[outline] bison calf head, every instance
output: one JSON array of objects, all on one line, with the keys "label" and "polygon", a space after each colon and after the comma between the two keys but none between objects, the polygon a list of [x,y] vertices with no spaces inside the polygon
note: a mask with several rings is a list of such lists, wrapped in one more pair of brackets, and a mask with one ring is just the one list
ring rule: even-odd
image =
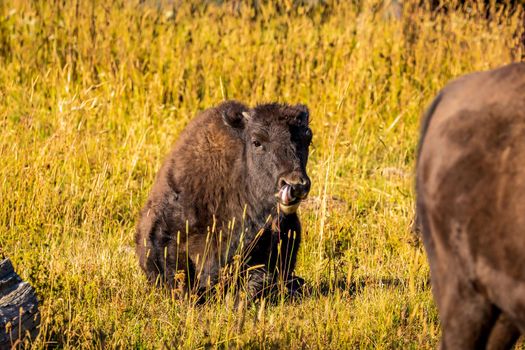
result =
[{"label": "bison calf head", "polygon": [[249,188],[245,189],[252,193],[258,200],[269,202],[277,200],[280,211],[287,215],[295,213],[300,203],[307,195],[310,189],[310,180],[306,172],[306,167],[308,159],[308,151],[312,138],[312,130],[308,127],[309,119],[309,112],[307,107],[303,105],[287,106],[289,105],[275,104],[269,104],[259,105],[253,109],[229,108],[223,111],[223,118],[226,124],[234,129],[245,145],[244,154]]}]

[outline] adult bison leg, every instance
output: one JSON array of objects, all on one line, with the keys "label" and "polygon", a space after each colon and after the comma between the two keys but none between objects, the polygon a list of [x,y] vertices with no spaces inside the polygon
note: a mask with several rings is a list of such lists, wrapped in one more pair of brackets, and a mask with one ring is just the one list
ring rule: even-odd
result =
[{"label": "adult bison leg", "polygon": [[439,310],[442,327],[441,349],[481,349],[486,347],[489,334],[497,319],[499,310],[495,307],[482,295],[476,290],[473,284],[463,271],[464,266],[456,263],[458,257],[453,253],[442,247],[449,234],[443,221],[434,220],[432,223],[421,194],[419,194],[417,200],[417,213],[419,217],[423,236],[423,242],[427,251],[430,268],[433,293]]},{"label": "adult bison leg", "polygon": [[[452,254],[435,254],[438,259],[430,260],[432,289],[439,310],[442,329],[441,349],[485,349],[487,344],[490,333],[498,317],[499,311],[486,297],[478,292],[471,281],[463,274],[460,266],[454,266],[456,259]],[[428,233],[423,230],[424,237]]]},{"label": "adult bison leg", "polygon": [[511,349],[518,339],[520,335],[519,329],[507,318],[505,314],[501,313],[490,334],[489,339],[487,346],[487,350],[500,350]]},{"label": "adult bison leg", "polygon": [[468,281],[459,281],[460,276],[456,276],[457,280],[453,283],[448,275],[446,285],[441,286],[443,294],[438,297],[438,304],[440,305],[442,328],[442,349],[481,349],[486,348],[490,332],[494,325],[498,316],[498,310],[483,296],[475,291]]},{"label": "adult bison leg", "polygon": [[451,254],[447,254],[434,248],[436,243],[422,219],[424,243],[427,249],[431,271],[431,277],[433,292],[439,310],[442,327],[441,349],[481,349],[486,347],[489,335],[498,315],[498,310],[482,295],[477,292],[471,282],[463,273],[459,266],[453,267],[456,257]]}]

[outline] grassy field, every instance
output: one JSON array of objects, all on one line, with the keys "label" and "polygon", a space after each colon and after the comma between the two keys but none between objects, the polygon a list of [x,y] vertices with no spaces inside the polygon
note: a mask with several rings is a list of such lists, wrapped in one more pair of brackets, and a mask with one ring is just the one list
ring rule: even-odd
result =
[{"label": "grassy field", "polygon": [[[414,204],[413,173],[420,115],[437,91],[449,80],[467,72],[488,69],[520,59],[521,11],[514,13],[478,6],[435,14],[407,0],[400,19],[379,1],[317,2],[300,6],[292,1],[262,2],[257,6],[175,1],[176,6],[134,1],[0,1],[0,253],[10,257],[20,275],[35,287],[41,301],[42,325],[33,347],[88,348],[303,348],[435,348],[440,337],[439,320],[432,300],[428,266],[422,245],[411,231]],[[308,169],[313,185],[309,200],[300,210],[305,232],[298,263],[298,274],[305,277],[312,293],[301,301],[234,307],[225,300],[198,306],[172,299],[164,291],[150,287],[138,266],[133,247],[134,225],[160,164],[181,130],[196,113],[226,99],[236,99],[251,104],[267,101],[305,103],[310,107],[314,140]]]}]

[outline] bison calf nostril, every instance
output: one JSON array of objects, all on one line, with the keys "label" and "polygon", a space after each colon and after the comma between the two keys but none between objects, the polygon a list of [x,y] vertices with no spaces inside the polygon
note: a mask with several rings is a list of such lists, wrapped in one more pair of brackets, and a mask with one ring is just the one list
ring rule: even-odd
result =
[{"label": "bison calf nostril", "polygon": [[283,189],[286,185],[290,187],[290,193],[293,198],[298,199],[304,199],[308,195],[310,188],[310,180],[307,176],[302,174],[298,172],[292,172],[284,176],[279,178],[278,185],[279,190]]},{"label": "bison calf nostril", "polygon": [[308,178],[302,177],[300,179],[300,184],[305,187],[307,191],[308,191],[308,190],[310,186],[310,180]]},{"label": "bison calf nostril", "polygon": [[303,199],[307,196],[309,192],[309,188],[308,186],[300,185],[296,185],[292,186],[292,195],[297,198]]}]

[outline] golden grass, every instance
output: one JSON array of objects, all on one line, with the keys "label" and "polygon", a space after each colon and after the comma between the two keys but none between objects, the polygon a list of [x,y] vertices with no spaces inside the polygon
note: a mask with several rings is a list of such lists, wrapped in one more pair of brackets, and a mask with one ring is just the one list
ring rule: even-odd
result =
[{"label": "golden grass", "polygon": [[[295,7],[293,2],[261,2],[260,6],[175,1],[176,7],[122,0],[62,2],[16,0],[0,3],[0,248],[11,258],[18,272],[36,288],[41,302],[42,326],[35,348],[57,345],[64,348],[180,348],[435,348],[439,337],[438,316],[432,300],[425,252],[410,231],[414,199],[412,180],[419,116],[434,95],[450,79],[467,72],[492,68],[518,59],[524,50],[518,46],[522,14],[490,9],[492,21],[488,21],[479,3],[468,10],[434,14],[408,0],[401,19],[390,16],[380,2],[365,0],[358,2],[330,1]],[[298,273],[305,277],[314,293],[301,301],[234,308],[226,300],[197,307],[173,299],[147,285],[134,256],[133,239],[135,221],[162,160],[180,131],[199,110],[215,105],[227,97],[253,104],[262,101],[302,102],[310,106],[314,136],[309,172],[313,185],[310,201],[300,210],[306,237],[299,253]]]}]

